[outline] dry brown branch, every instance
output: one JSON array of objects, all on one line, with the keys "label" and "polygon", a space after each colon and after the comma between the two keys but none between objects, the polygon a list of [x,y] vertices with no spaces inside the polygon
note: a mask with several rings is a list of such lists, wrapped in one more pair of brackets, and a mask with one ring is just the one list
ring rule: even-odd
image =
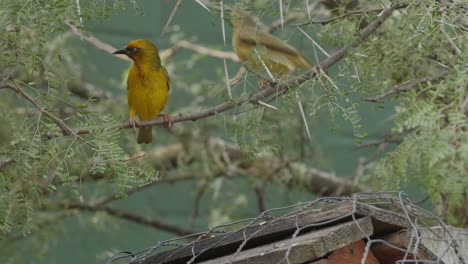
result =
[{"label": "dry brown branch", "polygon": [[[283,25],[284,24],[288,23],[295,20],[302,18],[305,15],[301,14],[292,14],[283,18]],[[277,29],[277,28],[281,27],[282,23],[282,20],[280,19],[279,19],[270,24],[270,26],[265,30],[270,33]]]},{"label": "dry brown branch", "polygon": [[253,188],[256,196],[257,202],[257,208],[259,213],[261,213],[266,210],[264,199],[265,189],[261,187],[257,186],[256,186]]},{"label": "dry brown branch", "polygon": [[441,79],[447,75],[448,75],[448,71],[443,71],[443,72],[435,76],[427,77],[419,79],[413,79],[402,84],[393,87],[388,91],[384,93],[374,97],[365,98],[364,101],[376,102],[384,98],[392,95],[398,93],[403,93],[408,91],[417,85],[417,84],[427,82],[433,82]]},{"label": "dry brown branch", "polygon": [[[290,87],[299,85],[309,80],[314,77],[314,74],[305,74],[288,81],[271,85],[249,97],[244,97],[228,101],[207,109],[192,113],[186,114],[179,114],[173,117],[173,123],[188,121],[194,121],[214,115],[216,115],[246,103],[257,105],[259,101],[277,94],[284,94]],[[325,71],[342,59],[349,50],[356,47],[365,40],[381,26],[391,15],[394,10],[400,6],[393,6],[385,9],[375,19],[359,32],[358,36],[352,41],[352,43],[342,48],[320,63],[318,67],[319,67]],[[157,118],[152,120],[138,122],[137,126],[147,126],[161,125],[165,124],[164,118]],[[127,121],[119,124],[115,128],[132,128],[132,125]],[[87,134],[92,133],[92,129],[77,129],[77,134]]]},{"label": "dry brown branch", "polygon": [[61,130],[63,135],[72,135],[79,139],[80,140],[94,148],[98,147],[86,140],[80,136],[63,122],[63,121],[48,111],[43,108],[35,99],[30,96],[25,92],[24,92],[14,79],[12,79],[11,82],[10,88],[20,95],[21,96],[30,102],[43,114],[50,118]]},{"label": "dry brown branch", "polygon": [[[242,153],[239,147],[234,144],[229,143],[217,138],[213,138],[206,141],[203,145],[215,152],[215,155],[222,155],[223,151],[228,157],[230,164],[225,164],[224,171],[219,171],[212,177],[222,177],[227,174],[230,176],[237,176],[263,178],[266,181],[273,181],[276,175],[290,174],[291,180],[287,183],[303,188],[311,193],[331,196],[350,195],[357,191],[365,191],[365,187],[355,184],[343,178],[338,177],[331,173],[319,170],[305,165],[299,162],[281,160],[272,155],[264,155],[254,160],[244,160],[245,153]],[[177,163],[178,157],[185,152],[184,144],[178,143],[165,147],[156,149],[153,153],[148,153],[150,160],[156,164],[171,164],[174,166],[184,166]],[[194,177],[182,177],[181,180],[189,180],[204,177],[208,175],[197,175],[194,173],[189,173]],[[171,180],[170,176],[163,180]],[[232,166],[237,166],[233,171]],[[191,145],[196,144],[194,141]]]},{"label": "dry brown branch", "polygon": [[73,203],[69,204],[63,203],[58,203],[53,205],[53,207],[61,209],[73,210],[74,209],[82,211],[99,212],[104,212],[109,215],[130,221],[139,224],[145,225],[161,230],[175,234],[181,236],[196,233],[196,230],[181,227],[150,218],[140,215],[106,206],[95,206],[87,204],[81,203]]},{"label": "dry brown branch", "polygon": [[[381,8],[375,8],[377,9],[360,10],[356,10],[346,11],[346,13],[329,19],[323,20],[314,20],[304,23],[298,25],[298,26],[302,26],[312,24],[318,24],[325,25],[337,20],[345,18],[349,16],[362,15],[362,14],[373,13],[377,13],[383,11],[383,9]],[[407,6],[407,4],[403,5],[400,5],[396,8],[394,9],[399,9],[403,8]]]},{"label": "dry brown branch", "polygon": [[[244,154],[237,145],[230,143],[218,138],[211,138],[203,142],[203,147],[210,149],[211,155],[222,157],[220,160],[223,164],[217,164],[217,168],[213,175],[209,175],[197,173],[191,171],[187,172],[168,173],[160,179],[151,183],[145,185],[132,188],[125,191],[125,196],[117,196],[113,195],[99,199],[93,202],[91,206],[99,207],[122,198],[127,197],[151,187],[162,184],[172,184],[183,181],[190,181],[209,177],[213,179],[217,177],[251,177],[260,178],[267,182],[275,181],[278,177],[276,176],[288,174],[291,177],[287,184],[296,186],[314,194],[332,196],[351,195],[358,191],[366,191],[366,187],[350,182],[347,177],[343,178],[338,177],[331,173],[312,168],[299,162],[277,158],[272,155],[265,155],[255,160],[243,160]],[[196,161],[192,159],[181,164],[180,157],[186,155],[187,150],[184,144],[180,143],[170,145],[158,148],[151,153],[147,153],[147,158],[151,161],[151,165],[160,171],[168,171],[183,166],[187,166]],[[194,141],[189,144],[193,146],[198,143]],[[196,195],[203,195],[203,192]]]},{"label": "dry brown branch", "polygon": [[[93,36],[87,36],[83,34],[74,26],[68,23],[67,24],[75,34],[79,36],[95,46],[97,48],[111,54],[112,53],[118,49],[104,42]],[[127,61],[131,61],[132,60],[127,57],[122,55],[123,56],[117,56],[117,57]]]},{"label": "dry brown branch", "polygon": [[15,160],[13,159],[7,159],[9,160],[0,161],[0,171],[2,170],[9,165],[15,163]]},{"label": "dry brown branch", "polygon": [[[177,51],[181,48],[189,49],[204,55],[215,57],[215,58],[228,59],[235,61],[239,61],[237,57],[234,52],[226,52],[205,47],[200,45],[194,44],[190,42],[185,40],[181,40],[176,43],[173,47],[160,51],[160,55],[162,60],[166,60],[173,56]],[[93,36],[87,36],[81,33],[77,28],[70,24],[67,24],[75,34],[92,44],[97,48],[111,54],[118,49],[104,42]],[[116,56],[127,61],[132,61],[127,56]]]},{"label": "dry brown branch", "polygon": [[[227,52],[219,50],[212,49],[207,47],[195,44],[192,43],[185,40],[181,40],[175,44],[175,47],[189,49],[201,54],[206,55],[217,58],[224,59],[229,59],[238,62],[239,60],[234,52]],[[163,53],[164,55],[164,50]]]},{"label": "dry brown branch", "polygon": [[175,15],[175,14],[179,7],[182,1],[183,0],[178,0],[175,5],[165,25],[162,31],[161,35],[162,35],[166,32],[169,25]]},{"label": "dry brown branch", "polygon": [[75,95],[81,98],[86,100],[93,99],[108,99],[112,98],[112,93],[97,89],[90,83],[85,81],[82,81],[78,83],[73,83],[68,85],[69,90]]},{"label": "dry brown branch", "polygon": [[209,182],[207,181],[205,181],[202,186],[200,186],[196,193],[192,203],[192,213],[190,217],[188,226],[191,228],[194,226],[195,222],[199,215],[201,200],[203,196],[207,191],[209,186]]}]

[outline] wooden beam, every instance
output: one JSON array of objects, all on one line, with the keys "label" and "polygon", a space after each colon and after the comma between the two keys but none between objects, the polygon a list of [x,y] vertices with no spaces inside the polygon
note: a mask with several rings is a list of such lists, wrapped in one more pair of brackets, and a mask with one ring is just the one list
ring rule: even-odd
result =
[{"label": "wooden beam", "polygon": [[318,209],[304,209],[260,224],[256,223],[251,225],[226,234],[208,238],[211,234],[207,232],[203,238],[192,237],[198,241],[189,243],[185,246],[178,248],[162,252],[144,259],[138,259],[133,263],[156,264],[184,264],[196,255],[196,261],[202,261],[220,257],[234,253],[241,244],[247,240],[242,249],[249,249],[267,244],[290,237],[297,228],[308,227],[302,231],[304,232],[321,229],[352,219],[351,215],[353,212],[356,219],[367,216],[371,216],[374,227],[374,233],[380,234],[390,232],[409,227],[409,223],[404,216],[396,213],[365,204],[357,203],[353,206],[353,201],[348,201],[338,202],[329,204]]},{"label": "wooden beam", "polygon": [[[411,232],[407,230],[403,230],[380,237],[380,238],[402,250],[395,249],[382,243],[372,244],[371,249],[380,260],[382,264],[393,263],[396,261],[405,259],[406,250],[410,252],[406,257],[407,260],[416,260],[420,263],[461,263],[459,264],[468,263],[468,230],[460,228],[450,227],[443,228],[439,226],[434,227],[418,229],[418,234],[411,236]],[[415,241],[419,243],[415,251]]]},{"label": "wooden beam", "polygon": [[272,243],[240,252],[237,256],[234,254],[210,260],[199,264],[222,264],[226,263],[237,264],[261,264],[284,263],[302,263],[315,260],[325,256],[331,252],[337,249],[369,236],[373,234],[372,222],[370,217],[360,218],[357,222],[351,221],[326,228],[316,231],[312,231],[299,236],[294,239],[290,238],[285,239]]},{"label": "wooden beam", "polygon": [[442,257],[442,260],[446,263],[468,263],[468,228],[460,228],[449,226],[445,228],[438,226],[434,227],[420,229],[419,231],[422,242],[422,244],[433,252],[437,256]]}]

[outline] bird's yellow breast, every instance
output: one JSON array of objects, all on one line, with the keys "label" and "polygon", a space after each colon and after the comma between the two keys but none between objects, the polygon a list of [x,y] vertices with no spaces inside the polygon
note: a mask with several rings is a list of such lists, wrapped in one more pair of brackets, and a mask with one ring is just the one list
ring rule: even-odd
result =
[{"label": "bird's yellow breast", "polygon": [[148,120],[156,118],[164,108],[167,102],[169,89],[169,77],[165,69],[161,66],[155,69],[153,68],[138,68],[138,66],[134,64],[131,68],[129,73],[127,82],[128,94],[128,102],[130,109],[130,115],[137,114],[141,120]]}]

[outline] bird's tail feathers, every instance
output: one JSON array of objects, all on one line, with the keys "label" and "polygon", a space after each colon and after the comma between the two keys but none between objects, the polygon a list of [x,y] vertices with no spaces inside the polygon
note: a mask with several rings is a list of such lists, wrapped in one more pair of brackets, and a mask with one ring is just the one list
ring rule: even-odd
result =
[{"label": "bird's tail feathers", "polygon": [[152,142],[152,127],[150,126],[146,126],[148,127],[140,127],[138,133],[137,143],[140,144],[144,143],[147,144]]}]

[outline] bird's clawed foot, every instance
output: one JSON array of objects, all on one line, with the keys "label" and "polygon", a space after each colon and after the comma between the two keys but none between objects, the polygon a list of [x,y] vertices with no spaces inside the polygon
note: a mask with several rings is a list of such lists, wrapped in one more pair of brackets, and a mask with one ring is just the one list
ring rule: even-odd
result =
[{"label": "bird's clawed foot", "polygon": [[134,133],[136,133],[136,130],[137,122],[134,118],[130,117],[129,120],[129,122],[131,126]]},{"label": "bird's clawed foot", "polygon": [[163,117],[164,123],[164,127],[168,128],[172,127],[173,123],[173,119],[171,115],[169,114],[160,114],[159,116]]},{"label": "bird's clawed foot", "polygon": [[258,81],[258,85],[257,86],[259,91],[261,91],[267,88],[268,88],[269,84],[269,82],[265,80],[262,79]]}]

